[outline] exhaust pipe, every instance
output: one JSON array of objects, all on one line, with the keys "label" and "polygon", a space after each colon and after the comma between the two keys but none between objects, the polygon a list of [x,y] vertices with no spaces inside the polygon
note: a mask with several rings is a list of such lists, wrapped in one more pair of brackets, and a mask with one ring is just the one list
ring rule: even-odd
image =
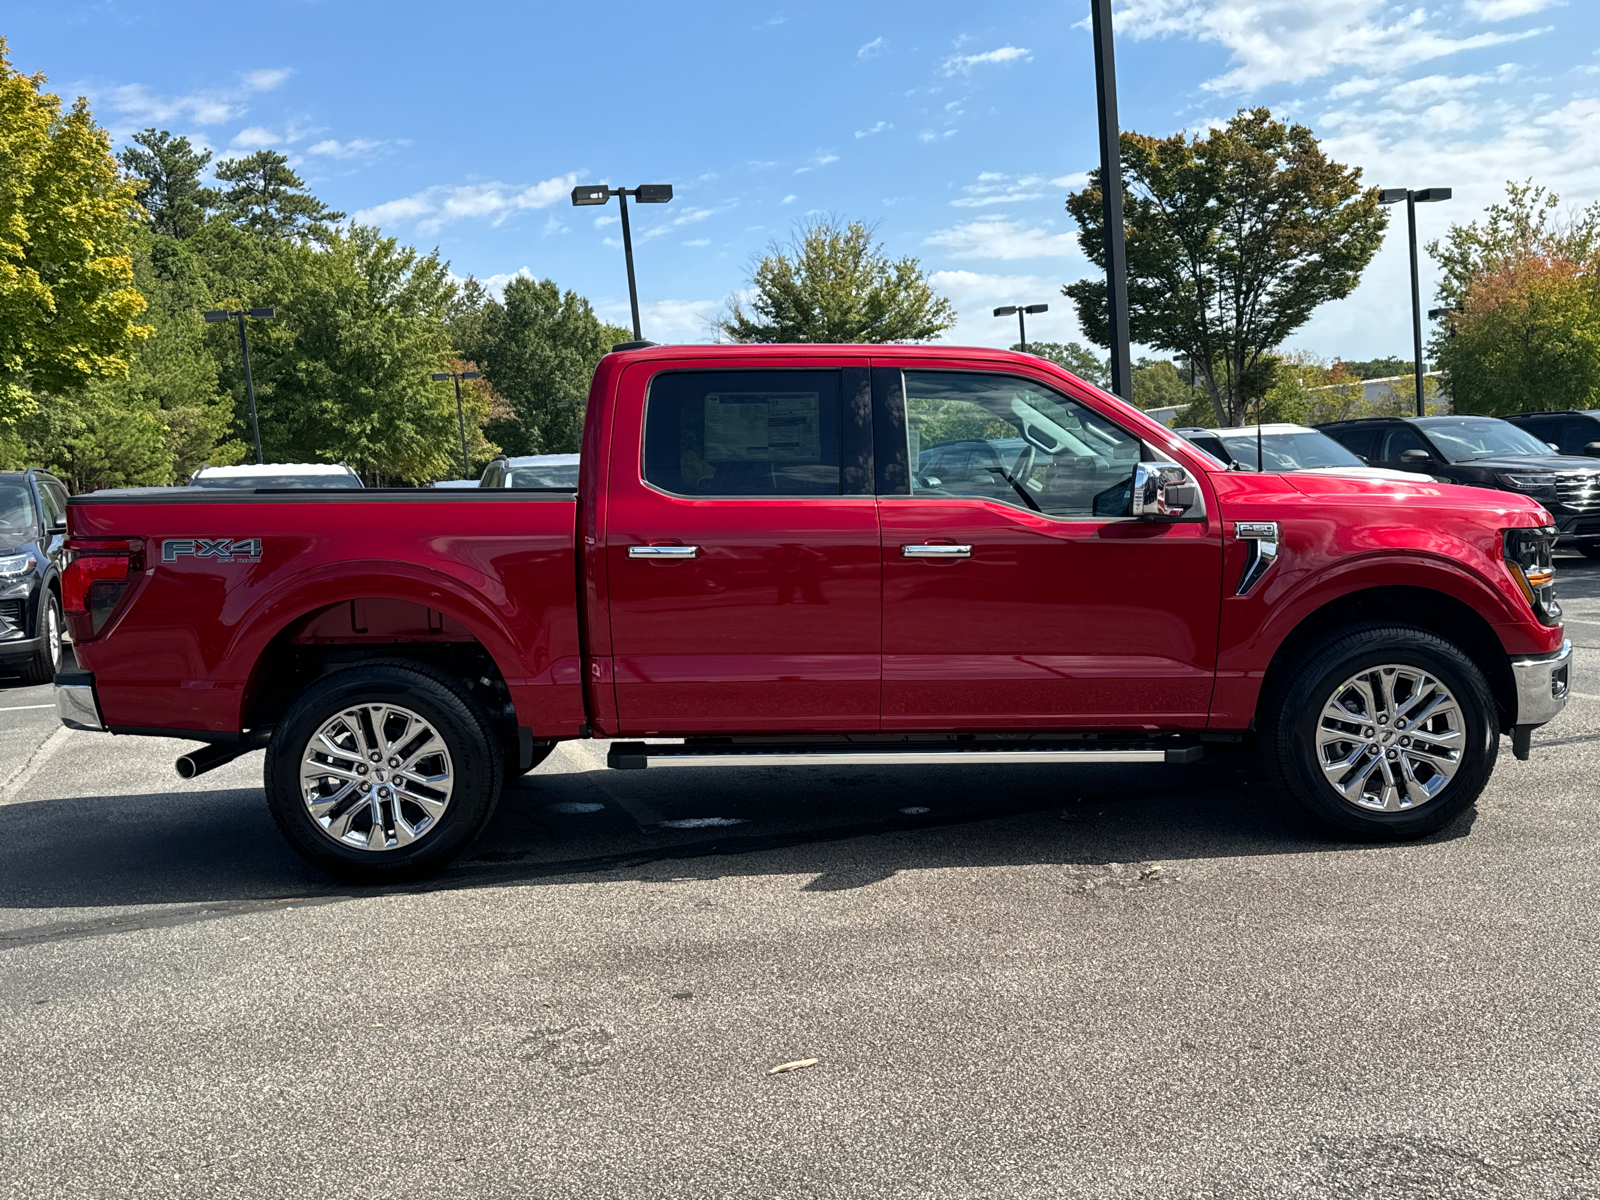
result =
[{"label": "exhaust pipe", "polygon": [[208,744],[180,756],[175,763],[177,774],[184,779],[191,779],[222,766],[254,750],[264,747],[270,738],[271,728],[253,730],[243,736],[239,742]]}]

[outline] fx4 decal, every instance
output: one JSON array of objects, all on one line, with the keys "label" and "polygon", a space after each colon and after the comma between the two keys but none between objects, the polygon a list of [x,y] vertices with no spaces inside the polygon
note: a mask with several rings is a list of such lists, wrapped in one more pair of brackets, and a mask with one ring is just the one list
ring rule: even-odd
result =
[{"label": "fx4 decal", "polygon": [[174,563],[181,557],[186,556],[228,563],[243,561],[255,562],[260,560],[262,553],[261,538],[237,539],[223,538],[219,539],[196,538],[192,539],[169,539],[162,542],[162,562]]}]

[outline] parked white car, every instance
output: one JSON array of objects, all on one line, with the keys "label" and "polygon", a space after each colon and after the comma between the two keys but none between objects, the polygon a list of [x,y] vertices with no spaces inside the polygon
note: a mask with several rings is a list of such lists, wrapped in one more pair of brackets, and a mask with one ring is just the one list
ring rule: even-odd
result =
[{"label": "parked white car", "polygon": [[1268,473],[1312,472],[1380,479],[1393,479],[1416,483],[1420,479],[1417,473],[1369,466],[1363,459],[1318,430],[1292,423],[1267,423],[1233,428],[1181,428],[1173,430],[1222,463],[1253,471],[1262,469],[1258,456],[1258,445]]},{"label": "parked white car", "polygon": [[203,466],[192,474],[187,486],[238,490],[298,488],[308,489],[360,488],[364,486],[358,474],[345,463],[331,464],[310,463],[290,464],[266,463],[229,466]]},{"label": "parked white car", "polygon": [[479,482],[481,488],[576,489],[578,482],[578,468],[580,456],[576,454],[555,454],[511,457],[500,456],[490,462]]}]

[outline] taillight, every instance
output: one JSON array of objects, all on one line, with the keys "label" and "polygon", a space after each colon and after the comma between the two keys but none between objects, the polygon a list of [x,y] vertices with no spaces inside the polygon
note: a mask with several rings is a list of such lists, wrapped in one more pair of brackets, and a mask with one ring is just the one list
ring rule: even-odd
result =
[{"label": "taillight", "polygon": [[[68,546],[69,561],[61,577],[62,607],[76,627],[88,618],[88,637],[98,634],[130,583],[142,568],[142,543],[123,539],[71,539]],[[74,635],[80,637],[84,634],[75,627]]]}]

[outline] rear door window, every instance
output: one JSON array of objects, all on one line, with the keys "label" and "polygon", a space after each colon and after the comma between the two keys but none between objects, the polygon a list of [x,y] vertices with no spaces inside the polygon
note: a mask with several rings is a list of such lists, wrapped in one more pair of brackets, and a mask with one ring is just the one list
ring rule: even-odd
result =
[{"label": "rear door window", "polygon": [[1398,424],[1385,431],[1381,456],[1384,462],[1399,463],[1405,451],[1420,450],[1433,454],[1431,449],[1418,431],[1409,425]]}]

